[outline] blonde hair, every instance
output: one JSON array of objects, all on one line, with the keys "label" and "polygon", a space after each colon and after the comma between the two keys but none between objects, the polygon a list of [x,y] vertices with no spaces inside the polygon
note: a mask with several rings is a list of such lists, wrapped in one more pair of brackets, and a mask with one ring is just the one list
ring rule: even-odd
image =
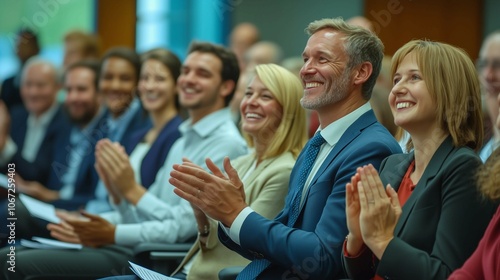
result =
[{"label": "blonde hair", "polygon": [[[303,94],[302,82],[292,73],[284,68],[275,64],[261,64],[256,66],[255,73],[266,87],[274,96],[283,109],[282,118],[277,128],[271,136],[271,140],[266,150],[262,155],[260,159],[261,160],[277,156],[285,152],[290,151],[295,158],[297,157],[307,141],[306,124],[306,113],[300,104],[300,100]],[[242,132],[250,147],[254,147],[254,139],[244,132]]]},{"label": "blonde hair", "polygon": [[479,168],[477,175],[477,179],[479,188],[483,195],[493,200],[500,200],[500,150],[498,147],[490,156],[484,165]]},{"label": "blonde hair", "polygon": [[[415,55],[416,61],[430,94],[437,106],[437,120],[443,130],[451,135],[455,147],[467,146],[477,151],[481,148],[484,136],[481,106],[481,94],[479,81],[474,63],[462,49],[443,43],[420,40],[412,40],[399,49],[393,57],[391,71],[392,77],[404,58],[411,53]],[[414,147],[411,138],[407,145],[408,152]]]},{"label": "blonde hair", "polygon": [[340,17],[336,18],[325,18],[311,22],[305,30],[308,35],[311,35],[323,29],[332,29],[345,35],[344,49],[349,58],[346,69],[349,72],[357,66],[365,62],[371,63],[372,67],[372,73],[368,80],[363,84],[362,89],[363,98],[367,100],[371,98],[372,91],[380,72],[384,49],[384,45],[375,33],[355,25],[348,24]]}]

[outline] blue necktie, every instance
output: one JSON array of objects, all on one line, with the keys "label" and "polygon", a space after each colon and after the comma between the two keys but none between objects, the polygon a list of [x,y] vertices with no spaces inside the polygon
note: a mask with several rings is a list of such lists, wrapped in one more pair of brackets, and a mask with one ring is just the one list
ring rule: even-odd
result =
[{"label": "blue necktie", "polygon": [[[300,211],[301,199],[305,183],[313,166],[322,144],[326,142],[319,132],[306,144],[304,155],[304,160],[302,163],[298,172],[299,180],[296,191],[293,198],[288,220],[287,226],[292,227],[299,215]],[[254,279],[272,263],[266,259],[258,259],[253,261],[243,269],[243,271],[238,275],[237,280],[250,280]]]}]

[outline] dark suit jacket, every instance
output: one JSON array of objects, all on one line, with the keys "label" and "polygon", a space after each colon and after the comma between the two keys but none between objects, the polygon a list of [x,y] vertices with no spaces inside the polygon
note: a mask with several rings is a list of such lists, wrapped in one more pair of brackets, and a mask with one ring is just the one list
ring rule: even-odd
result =
[{"label": "dark suit jacket", "polygon": [[130,137],[136,132],[140,130],[145,129],[149,130],[151,128],[152,124],[150,119],[143,109],[139,109],[130,121],[121,139],[118,139],[118,142],[125,146],[130,141]]},{"label": "dark suit jacket", "polygon": [[48,182],[48,178],[50,173],[50,166],[53,161],[53,157],[56,149],[57,149],[56,142],[57,138],[65,131],[71,130],[70,129],[71,124],[61,105],[58,109],[47,128],[46,134],[41,144],[34,162],[28,162],[22,157],[21,152],[24,146],[25,137],[27,132],[27,121],[29,113],[23,106],[17,106],[11,109],[11,129],[10,136],[16,144],[18,148],[16,153],[10,161],[16,165],[16,172],[24,179],[30,181],[37,181],[46,186]]},{"label": "dark suit jacket", "polygon": [[[477,192],[475,172],[482,163],[478,156],[469,148],[453,148],[451,137],[448,137],[440,146],[433,156],[411,195],[403,207],[401,216],[395,228],[395,238],[389,243],[377,268],[377,274],[387,279],[446,279],[453,270],[459,268],[473,252],[482,236],[495,210],[494,206],[489,202],[481,198]],[[382,163],[380,170],[380,176],[384,185],[390,183],[397,191],[403,177],[414,157],[413,153],[391,156]],[[359,258],[344,258],[344,265],[350,278],[355,279],[370,279],[374,274],[371,251],[367,248]]]},{"label": "dark suit jacket", "polygon": [[[82,156],[83,158],[78,168],[78,172],[74,187],[74,194],[72,198],[67,200],[57,200],[51,203],[58,208],[69,210],[76,210],[84,206],[88,200],[94,198],[95,193],[95,188],[99,179],[94,166],[95,162],[95,146],[97,142],[106,136],[107,132],[106,120],[107,112],[104,112],[99,118],[93,130],[88,133],[85,141],[77,145],[86,145],[85,152]],[[63,187],[62,176],[64,175],[69,164],[71,149],[70,139],[71,133],[71,129],[67,129],[58,139],[56,143],[57,148],[55,151],[54,160],[51,164],[51,170],[47,187],[52,189],[59,190]]]},{"label": "dark suit jacket", "polygon": [[[178,129],[183,120],[180,116],[176,116],[165,125],[145,156],[141,163],[141,182],[144,187],[147,188],[154,182],[158,171],[163,165],[172,145],[181,135],[179,129]],[[144,138],[146,134],[150,129],[150,127],[148,127],[136,132],[131,135],[126,146],[127,154],[131,154],[134,149]]]},{"label": "dark suit jacket", "polygon": [[223,231],[219,229],[219,237],[225,245],[250,259],[265,258],[272,263],[257,279],[333,279],[341,276],[342,272],[340,260],[343,242],[347,233],[345,209],[345,186],[356,172],[356,168],[370,163],[378,167],[383,159],[392,154],[401,152],[400,146],[385,128],[377,122],[372,110],[364,114],[347,129],[321,166],[313,179],[305,197],[305,202],[298,218],[293,227],[287,227],[287,223],[293,194],[299,180],[298,175],[298,170],[305,157],[304,153],[300,154],[291,174],[289,191],[283,211],[273,220],[266,219],[254,212],[247,217],[242,226],[240,234],[240,246],[233,242]]}]

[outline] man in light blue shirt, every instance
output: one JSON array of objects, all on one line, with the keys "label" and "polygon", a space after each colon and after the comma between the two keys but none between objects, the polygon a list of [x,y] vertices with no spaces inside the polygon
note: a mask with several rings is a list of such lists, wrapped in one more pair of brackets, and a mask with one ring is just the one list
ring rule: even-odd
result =
[{"label": "man in light blue shirt", "polygon": [[[68,210],[77,210],[86,204],[88,200],[94,197],[94,191],[98,181],[98,176],[94,167],[95,160],[94,151],[96,143],[106,135],[108,129],[105,125],[104,110],[101,106],[97,86],[97,81],[99,74],[99,62],[83,61],[72,65],[65,71],[64,84],[67,93],[64,107],[72,123],[72,127],[61,131],[61,136],[54,140],[55,148],[52,162],[45,163],[50,167],[48,183],[44,185],[36,181],[26,181],[18,178],[16,184],[17,188],[34,198],[53,204],[57,208]],[[47,222],[32,218],[24,205],[18,200],[16,206],[16,217],[23,222],[16,229],[16,239],[38,236],[50,237],[46,228]]]}]

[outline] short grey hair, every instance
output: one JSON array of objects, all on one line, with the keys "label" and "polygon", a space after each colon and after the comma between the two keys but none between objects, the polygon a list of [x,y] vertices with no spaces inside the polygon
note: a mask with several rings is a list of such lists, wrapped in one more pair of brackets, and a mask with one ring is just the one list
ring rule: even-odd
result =
[{"label": "short grey hair", "polygon": [[49,68],[53,75],[55,85],[56,84],[60,84],[61,82],[61,75],[57,67],[50,61],[40,57],[41,56],[34,56],[27,60],[23,66],[21,82],[24,81],[25,76],[28,69],[36,65],[41,65],[45,66]]},{"label": "short grey hair", "polygon": [[382,42],[377,36],[376,34],[370,31],[347,23],[340,17],[336,18],[326,18],[314,21],[309,24],[305,30],[308,35],[310,36],[319,31],[325,29],[332,29],[345,34],[345,39],[344,48],[348,57],[348,61],[346,71],[350,71],[355,67],[365,62],[371,63],[373,70],[371,75],[362,87],[362,94],[365,99],[369,100],[381,68],[382,60],[384,56],[384,46]]}]

